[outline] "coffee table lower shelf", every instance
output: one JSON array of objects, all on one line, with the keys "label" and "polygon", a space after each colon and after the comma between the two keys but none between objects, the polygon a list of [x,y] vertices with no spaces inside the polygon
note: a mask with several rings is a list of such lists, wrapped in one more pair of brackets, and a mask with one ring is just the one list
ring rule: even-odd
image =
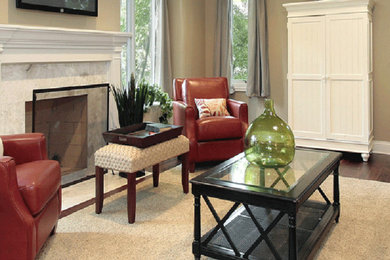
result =
[{"label": "coffee table lower shelf", "polygon": [[[255,241],[260,237],[260,233],[243,206],[236,211],[224,225],[226,228],[234,244],[240,252],[240,256],[235,255],[222,231],[220,229],[206,246],[205,241],[211,232],[211,230],[202,237],[201,254],[207,256],[219,259],[275,259],[264,239],[252,252],[248,258],[244,258],[244,254]],[[334,222],[338,220],[339,212],[339,208],[328,204],[315,201],[306,201],[300,208],[297,214],[297,225],[296,232],[298,252],[298,259],[305,259],[314,257],[316,249]],[[286,213],[271,230],[268,236],[282,259],[288,259],[289,251],[289,240],[288,217]],[[250,206],[250,208],[260,224],[265,230],[276,217],[280,211],[262,208],[260,207]],[[193,248],[198,247],[194,241]]]}]

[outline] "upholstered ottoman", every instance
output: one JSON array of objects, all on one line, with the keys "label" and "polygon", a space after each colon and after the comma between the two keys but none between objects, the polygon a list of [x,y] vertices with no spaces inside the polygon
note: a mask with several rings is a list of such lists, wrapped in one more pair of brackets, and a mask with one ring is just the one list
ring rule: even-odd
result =
[{"label": "upholstered ottoman", "polygon": [[127,199],[128,223],[135,223],[136,196],[136,184],[145,179],[136,180],[136,172],[153,165],[153,181],[154,187],[158,187],[159,173],[159,163],[168,159],[181,156],[182,160],[182,185],[184,193],[188,193],[188,163],[189,141],[185,136],[181,135],[178,137],[143,149],[132,146],[116,144],[109,144],[101,148],[95,152],[96,186],[96,213],[100,214],[102,210],[104,196],[103,185],[104,187],[103,179],[104,169],[110,169],[120,171],[127,174]]}]

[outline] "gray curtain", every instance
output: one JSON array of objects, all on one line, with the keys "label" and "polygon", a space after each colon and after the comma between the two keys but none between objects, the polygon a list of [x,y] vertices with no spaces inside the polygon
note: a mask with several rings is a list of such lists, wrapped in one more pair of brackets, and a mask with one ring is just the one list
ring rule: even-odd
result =
[{"label": "gray curtain", "polygon": [[215,36],[214,61],[214,76],[221,77],[226,77],[228,80],[230,93],[233,93],[234,91],[231,84],[232,66],[232,6],[232,0],[217,0],[217,17]]},{"label": "gray curtain", "polygon": [[154,41],[155,41],[155,54],[152,58],[153,63],[152,67],[153,77],[152,81],[160,86],[166,92],[167,92],[171,98],[173,93],[172,80],[171,53],[169,23],[168,4],[168,0],[151,0],[155,2],[155,14],[157,17],[157,22]]},{"label": "gray curtain", "polygon": [[252,97],[266,97],[270,95],[269,71],[268,54],[268,42],[267,23],[266,0],[248,0],[248,73],[247,92],[247,96]]}]

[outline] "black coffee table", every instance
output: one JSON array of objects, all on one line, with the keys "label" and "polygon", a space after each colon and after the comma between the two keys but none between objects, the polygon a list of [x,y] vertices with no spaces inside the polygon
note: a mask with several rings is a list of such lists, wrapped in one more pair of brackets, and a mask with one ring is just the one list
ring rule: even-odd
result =
[{"label": "black coffee table", "polygon": [[[340,213],[338,169],[342,153],[323,151],[297,149],[294,160],[285,168],[262,168],[248,164],[243,153],[221,164],[190,181],[192,185],[192,192],[195,198],[195,213],[193,253],[198,260],[202,254],[219,259],[304,259],[313,257],[317,248],[334,221],[338,222]],[[217,222],[215,227],[201,236],[201,196]],[[223,217],[219,216],[208,197],[217,198],[233,202],[233,206]],[[334,178],[333,183],[333,204],[328,198],[320,186],[327,177],[333,173]],[[321,195],[322,201],[308,200],[317,189]]]}]

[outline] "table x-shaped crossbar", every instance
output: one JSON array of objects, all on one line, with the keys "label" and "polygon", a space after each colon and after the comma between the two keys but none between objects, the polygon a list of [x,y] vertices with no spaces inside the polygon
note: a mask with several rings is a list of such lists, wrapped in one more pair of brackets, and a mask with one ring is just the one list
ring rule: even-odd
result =
[{"label": "table x-shaped crossbar", "polygon": [[[248,204],[242,203],[259,232],[260,236],[254,241],[244,254],[241,253],[235,245],[230,236],[225,226],[224,225],[226,222],[235,211],[239,207],[241,203],[237,202],[232,206],[222,219],[219,216],[213,206],[208,197],[204,195],[202,195],[206,203],[217,223],[217,224],[202,243],[205,247],[209,243],[219,230],[221,230],[228,242],[235,255],[242,258],[247,259],[249,256],[262,241],[264,240],[267,245],[276,259],[282,259],[272,242],[268,236],[269,232],[273,229],[286,213],[281,211],[278,214],[266,229],[263,228],[254,215]],[[284,176],[288,172],[288,168],[285,168],[283,172],[277,171],[279,178],[275,180],[275,184],[281,180],[287,185],[289,185],[285,183]],[[328,205],[332,204],[322,189],[318,187],[319,192]]]},{"label": "table x-shaped crossbar", "polygon": [[285,213],[280,211],[277,216],[272,222],[265,230],[257,220],[248,205],[243,203],[246,210],[260,233],[260,237],[254,242],[244,254],[243,256],[237,248],[231,238],[224,224],[238,207],[241,203],[236,202],[221,220],[207,196],[202,195],[205,201],[216,221],[217,225],[209,234],[202,244],[206,246],[217,233],[220,229],[221,230],[235,254],[236,256],[241,257],[247,258],[260,243],[264,240],[277,260],[281,258],[271,240],[269,239],[268,234],[276,225],[278,223]]},{"label": "table x-shaped crossbar", "polygon": [[276,259],[281,259],[280,255],[279,255],[274,246],[268,237],[268,233],[272,230],[284,215],[285,214],[284,212],[280,212],[277,216],[265,230],[262,227],[258,222],[247,204],[243,204],[246,209],[252,220],[256,226],[260,233],[260,235],[258,239],[254,242],[244,254],[244,258],[248,258],[249,256],[258,245],[259,245],[264,239]]}]

